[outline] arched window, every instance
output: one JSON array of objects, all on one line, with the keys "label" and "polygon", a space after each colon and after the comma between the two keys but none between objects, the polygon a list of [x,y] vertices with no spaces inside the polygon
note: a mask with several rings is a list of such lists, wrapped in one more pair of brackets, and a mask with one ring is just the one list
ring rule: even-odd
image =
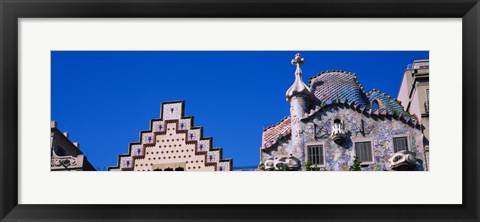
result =
[{"label": "arched window", "polygon": [[174,169],[176,170],[174,171],[184,171],[184,168],[180,167],[178,167]]},{"label": "arched window", "polygon": [[169,167],[165,169],[163,170],[165,171],[173,171],[173,169]]},{"label": "arched window", "polygon": [[161,170],[163,169],[157,168],[152,171],[163,171]]},{"label": "arched window", "polygon": [[64,149],[59,145],[57,145],[54,150],[55,154],[58,156],[65,156],[66,154]]},{"label": "arched window", "polygon": [[377,110],[383,107],[382,106],[382,105],[380,101],[376,100],[375,99],[372,103],[372,108],[373,110]]}]

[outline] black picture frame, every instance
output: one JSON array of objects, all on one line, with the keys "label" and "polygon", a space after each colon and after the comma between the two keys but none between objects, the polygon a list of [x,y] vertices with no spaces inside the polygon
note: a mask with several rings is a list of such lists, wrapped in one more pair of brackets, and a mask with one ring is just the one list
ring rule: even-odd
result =
[{"label": "black picture frame", "polygon": [[[188,221],[192,220],[207,221],[215,220],[222,221],[366,221],[479,221],[479,216],[479,130],[479,54],[480,5],[477,0],[324,0],[243,0],[145,0],[141,1],[129,0],[110,1],[78,0],[0,0],[1,29],[0,122],[0,221],[154,221]],[[301,17],[306,18],[323,17],[420,18],[438,18],[451,17],[462,18],[462,53],[463,59],[462,70],[463,142],[463,176],[463,204],[459,205],[30,205],[18,204],[18,78],[18,18],[53,18],[69,18],[84,17],[88,18],[157,17],[211,17],[216,18],[237,17],[262,18]],[[454,118],[447,121],[459,121]],[[240,189],[232,192],[242,192]]]}]

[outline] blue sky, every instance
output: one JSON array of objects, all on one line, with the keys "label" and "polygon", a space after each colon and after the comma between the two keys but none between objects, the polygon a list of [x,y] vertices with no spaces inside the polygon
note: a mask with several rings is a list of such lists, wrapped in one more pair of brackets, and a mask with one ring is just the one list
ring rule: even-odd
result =
[{"label": "blue sky", "polygon": [[[293,82],[295,67],[289,63],[297,51],[105,51],[53,51],[51,55],[52,81],[52,103],[51,118],[58,122],[58,128],[64,132],[69,132],[70,140],[81,143],[81,149],[93,165],[100,169],[115,165],[119,154],[128,153],[128,143],[139,141],[139,131],[149,129],[150,119],[159,118],[161,101],[185,100],[185,116],[195,116],[195,125],[204,127],[204,137],[213,137],[213,147],[223,147],[223,158],[233,158],[235,167],[254,166],[259,163],[259,152],[263,128],[276,123],[289,113],[289,105],[285,99],[285,92]],[[300,51],[306,62],[302,67],[304,82],[308,83],[309,78],[324,70],[344,70],[357,73],[358,79],[364,86],[366,91],[376,88],[396,98],[405,68],[416,59],[428,58],[428,51]]]}]

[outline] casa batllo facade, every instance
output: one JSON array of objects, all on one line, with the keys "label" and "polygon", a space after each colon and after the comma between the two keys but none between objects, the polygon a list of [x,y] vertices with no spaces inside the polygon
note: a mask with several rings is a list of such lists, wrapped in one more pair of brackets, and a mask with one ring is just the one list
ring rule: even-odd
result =
[{"label": "casa batllo facade", "polygon": [[417,117],[407,112],[398,100],[376,89],[366,92],[355,73],[339,70],[333,70],[322,72],[310,79],[308,86],[303,82],[301,66],[305,62],[298,53],[291,63],[296,66],[294,83],[286,93],[286,98],[290,105],[290,115],[286,117],[276,124],[267,128],[263,131],[259,170],[277,170],[281,169],[296,170],[305,170],[307,164],[320,170],[335,171],[346,171],[353,165],[355,157],[361,161],[361,171],[377,171],[398,170],[421,171],[426,170],[425,156],[421,123]]},{"label": "casa batllo facade", "polygon": [[232,171],[232,159],[222,159],[222,148],[212,148],[213,143],[212,138],[203,138],[203,127],[194,127],[194,117],[184,117],[184,101],[176,101],[162,103],[161,108],[161,119],[152,119],[150,130],[140,132],[140,142],[130,143],[128,153],[119,156],[117,166],[109,167],[109,171]]}]

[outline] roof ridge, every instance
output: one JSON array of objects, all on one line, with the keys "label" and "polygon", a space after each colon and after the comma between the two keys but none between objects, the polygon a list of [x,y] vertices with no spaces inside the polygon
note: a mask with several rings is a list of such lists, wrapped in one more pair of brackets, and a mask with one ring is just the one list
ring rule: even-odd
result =
[{"label": "roof ridge", "polygon": [[263,131],[265,131],[278,125],[290,117],[290,115],[286,115],[288,116],[283,117],[281,120],[276,123],[269,126],[264,129]]},{"label": "roof ridge", "polygon": [[310,78],[309,77],[309,81],[308,85],[310,89],[311,87],[312,80],[318,77],[323,74],[331,73],[335,73],[335,72],[339,73],[343,73],[353,75],[354,80],[357,85],[364,94],[366,95],[367,93],[364,88],[362,84],[359,82],[358,78],[357,73],[343,70],[325,70],[327,71],[323,71],[314,76]]},{"label": "roof ridge", "polygon": [[[384,92],[381,91],[374,88],[366,95],[369,97],[374,93],[375,93],[380,96],[382,96],[389,101],[395,102],[397,104],[402,108],[402,112],[406,113],[407,114],[412,117],[414,117],[414,119],[418,120],[418,116],[417,118],[416,115],[413,114],[408,111],[405,110],[405,108],[397,98],[395,97],[391,98],[393,97],[389,95]],[[370,101],[370,98],[369,99]]]},{"label": "roof ridge", "polygon": [[385,96],[386,98],[394,101],[404,108],[404,107],[396,97],[392,97],[391,95],[386,94],[386,93],[376,89],[377,88],[373,88],[373,89],[369,91],[366,95],[369,96],[375,92],[376,92],[380,95]]},{"label": "roof ridge", "polygon": [[328,70],[322,71],[319,73],[309,78],[309,81],[308,86],[311,87],[311,84],[312,80],[319,76],[323,74],[337,72],[349,74],[351,74],[355,76],[358,75],[354,72],[346,71],[347,70],[342,70],[336,69],[338,70]]}]

